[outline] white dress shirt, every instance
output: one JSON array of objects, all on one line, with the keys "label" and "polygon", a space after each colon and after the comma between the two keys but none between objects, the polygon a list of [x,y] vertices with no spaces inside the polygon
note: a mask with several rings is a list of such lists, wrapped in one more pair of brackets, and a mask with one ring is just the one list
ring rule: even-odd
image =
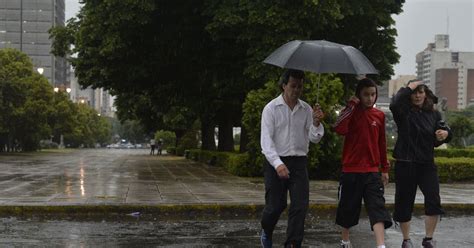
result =
[{"label": "white dress shirt", "polygon": [[322,124],[317,127],[313,126],[312,109],[306,102],[299,100],[295,107],[291,110],[284,100],[282,94],[268,103],[263,109],[261,121],[261,144],[262,152],[271,165],[276,168],[283,163],[279,156],[306,156],[309,149],[309,142],[318,143],[324,134],[324,128]]}]

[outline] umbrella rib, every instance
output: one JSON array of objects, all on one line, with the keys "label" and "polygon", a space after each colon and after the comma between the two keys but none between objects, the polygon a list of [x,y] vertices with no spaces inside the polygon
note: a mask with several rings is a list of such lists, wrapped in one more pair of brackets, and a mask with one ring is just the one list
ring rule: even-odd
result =
[{"label": "umbrella rib", "polygon": [[[287,66],[289,62],[293,57],[294,55],[295,57],[295,52],[300,48],[303,43],[302,41],[301,43],[299,43],[293,51],[290,56],[285,63],[284,67],[282,68],[288,68]],[[293,67],[292,69],[294,69]]]},{"label": "umbrella rib", "polygon": [[[354,74],[358,75],[356,74],[358,74],[357,68],[356,68],[353,60],[351,59],[349,59],[349,61],[352,66],[353,70],[354,70]],[[350,58],[350,55],[347,53],[345,48],[347,47],[343,47],[342,49],[346,54],[348,57],[349,58]]]}]

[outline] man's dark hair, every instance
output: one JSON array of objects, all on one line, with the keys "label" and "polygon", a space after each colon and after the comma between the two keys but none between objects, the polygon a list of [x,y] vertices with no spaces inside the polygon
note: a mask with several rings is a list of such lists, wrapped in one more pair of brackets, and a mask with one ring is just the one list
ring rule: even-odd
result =
[{"label": "man's dark hair", "polygon": [[375,102],[377,101],[378,95],[378,91],[377,84],[372,79],[368,78],[364,78],[364,79],[359,80],[356,87],[355,96],[360,99],[361,99],[360,92],[361,94],[362,89],[366,88],[373,87],[376,89],[376,97]]},{"label": "man's dark hair", "polygon": [[281,88],[288,83],[290,77],[297,79],[303,79],[305,78],[305,74],[303,71],[294,69],[287,69],[283,74],[280,79],[279,83],[280,87]]}]

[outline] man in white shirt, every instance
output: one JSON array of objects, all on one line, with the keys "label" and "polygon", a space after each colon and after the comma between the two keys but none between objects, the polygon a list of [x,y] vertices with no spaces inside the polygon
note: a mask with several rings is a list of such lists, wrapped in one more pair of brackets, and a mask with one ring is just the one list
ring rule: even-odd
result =
[{"label": "man in white shirt", "polygon": [[261,149],[266,158],[264,166],[265,190],[265,207],[262,214],[262,228],[261,243],[263,247],[272,247],[272,234],[281,214],[287,206],[287,193],[289,190],[291,202],[288,217],[287,238],[284,247],[301,247],[304,233],[304,223],[309,203],[309,182],[307,168],[308,161],[307,157],[309,142],[318,143],[324,134],[324,128],[320,121],[325,116],[318,105],[313,108],[305,102],[299,99],[302,93],[304,77],[304,71],[290,69],[285,72],[280,81],[280,85],[282,89],[282,94],[268,103],[262,112],[261,127]]},{"label": "man in white shirt", "polygon": [[156,145],[155,139],[152,138],[150,141],[150,146],[151,148],[150,155],[154,155],[154,153]]}]

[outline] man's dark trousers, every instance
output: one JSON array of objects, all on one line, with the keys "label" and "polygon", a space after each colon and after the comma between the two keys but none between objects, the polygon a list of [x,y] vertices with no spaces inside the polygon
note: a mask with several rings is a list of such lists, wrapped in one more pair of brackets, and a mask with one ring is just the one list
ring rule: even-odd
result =
[{"label": "man's dark trousers", "polygon": [[281,158],[283,162],[287,167],[290,172],[289,179],[280,179],[275,169],[266,161],[264,165],[265,191],[265,206],[262,215],[262,227],[267,235],[271,237],[275,227],[281,214],[287,206],[287,192],[290,191],[290,206],[288,216],[287,238],[285,245],[293,244],[297,247],[300,247],[304,236],[304,224],[309,202],[309,182],[307,168],[308,160],[306,156],[290,156]]}]

